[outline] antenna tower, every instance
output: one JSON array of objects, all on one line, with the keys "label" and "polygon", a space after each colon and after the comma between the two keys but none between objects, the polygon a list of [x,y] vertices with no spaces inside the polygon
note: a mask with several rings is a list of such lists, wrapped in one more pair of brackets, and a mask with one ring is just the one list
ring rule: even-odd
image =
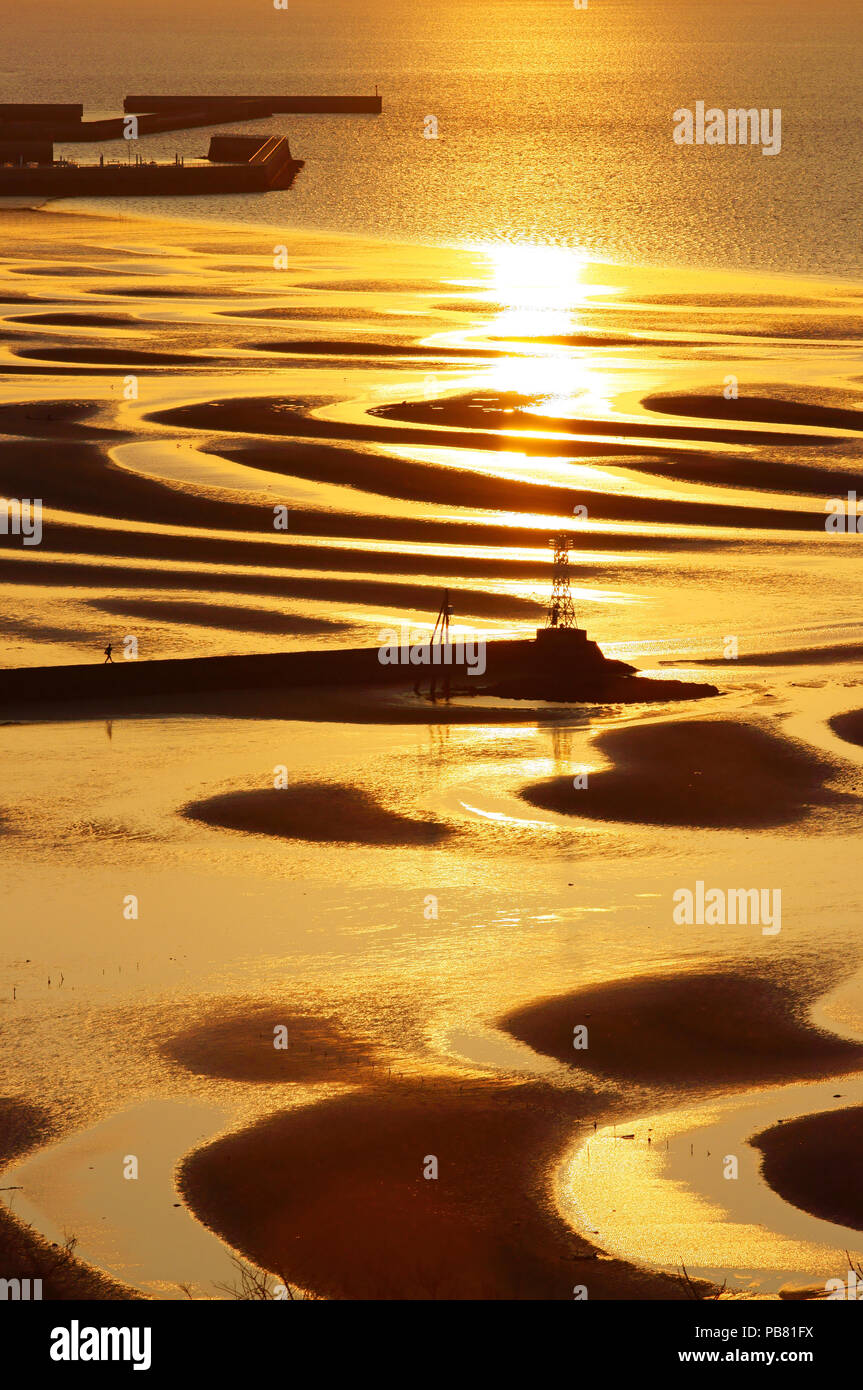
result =
[{"label": "antenna tower", "polygon": [[579,629],[571,596],[569,554],[573,546],[572,536],[559,534],[549,538],[549,545],[553,550],[553,574],[552,591],[546,618],[546,627],[557,629]]}]

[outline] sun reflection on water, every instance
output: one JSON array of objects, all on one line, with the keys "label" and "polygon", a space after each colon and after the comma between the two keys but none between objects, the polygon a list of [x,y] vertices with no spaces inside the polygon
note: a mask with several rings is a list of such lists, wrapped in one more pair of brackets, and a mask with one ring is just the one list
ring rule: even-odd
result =
[{"label": "sun reflection on water", "polygon": [[592,415],[607,415],[614,387],[608,358],[576,356],[576,345],[565,340],[583,338],[590,330],[582,311],[590,299],[613,292],[612,286],[591,283],[586,277],[592,261],[574,248],[526,243],[518,245],[493,244],[482,247],[489,264],[489,300],[497,306],[497,313],[483,333],[488,340],[518,340],[520,356],[502,358],[481,374],[485,388],[530,398],[530,409],[537,414],[553,415],[571,410],[577,401],[577,409]]}]

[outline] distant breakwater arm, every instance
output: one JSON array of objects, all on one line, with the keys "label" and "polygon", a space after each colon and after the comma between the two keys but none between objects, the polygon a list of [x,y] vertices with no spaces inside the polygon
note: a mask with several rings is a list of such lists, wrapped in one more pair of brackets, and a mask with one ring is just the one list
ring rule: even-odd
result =
[{"label": "distant breakwater arm", "polygon": [[79,104],[0,103],[0,140],[50,140],[56,143],[87,143],[121,139],[126,134],[130,117],[135,116],[138,136],[221,124],[226,121],[243,122],[266,118],[276,114],[381,114],[383,97],[377,94],[371,96],[356,95],[238,96],[129,96],[124,99],[123,109],[128,115],[87,121]]},{"label": "distant breakwater arm", "polygon": [[124,112],[166,113],[193,109],[215,111],[242,104],[261,107],[261,115],[284,114],[380,114],[382,110],[382,97],[376,93],[372,96],[360,95],[283,95],[279,96],[139,95],[127,96],[124,101]]}]

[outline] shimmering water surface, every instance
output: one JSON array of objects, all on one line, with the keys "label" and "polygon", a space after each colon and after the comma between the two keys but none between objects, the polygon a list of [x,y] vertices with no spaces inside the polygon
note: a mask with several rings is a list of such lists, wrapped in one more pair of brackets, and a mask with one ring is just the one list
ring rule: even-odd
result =
[{"label": "shimmering water surface", "polygon": [[[354,231],[418,244],[499,241],[567,244],[608,259],[640,263],[767,268],[844,274],[860,272],[861,13],[857,0],[593,0],[583,9],[560,0],[292,0],[288,9],[210,0],[205,14],[161,0],[128,11],[101,0],[70,0],[61,13],[2,0],[12,36],[2,76],[4,100],[85,101],[93,115],[116,112],[126,92],[372,92],[377,84],[385,99],[380,118],[274,117],[260,127],[285,130],[306,165],[293,189],[258,202],[237,198],[169,203],[168,214]],[[700,100],[710,106],[781,109],[783,134],[780,155],[764,157],[757,148],[679,147],[672,142],[673,113]],[[164,156],[205,151],[209,131],[193,131],[148,138],[141,147]],[[429,114],[437,119],[438,139],[423,137]]]}]

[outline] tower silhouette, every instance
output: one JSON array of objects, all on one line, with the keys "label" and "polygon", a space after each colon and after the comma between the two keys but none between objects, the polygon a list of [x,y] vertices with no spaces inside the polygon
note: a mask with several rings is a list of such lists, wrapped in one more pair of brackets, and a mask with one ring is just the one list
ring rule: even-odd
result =
[{"label": "tower silhouette", "polygon": [[546,617],[546,628],[578,630],[578,624],[575,613],[570,588],[570,576],[569,555],[573,545],[572,537],[565,534],[559,534],[549,538],[549,546],[554,549],[552,591]]}]

